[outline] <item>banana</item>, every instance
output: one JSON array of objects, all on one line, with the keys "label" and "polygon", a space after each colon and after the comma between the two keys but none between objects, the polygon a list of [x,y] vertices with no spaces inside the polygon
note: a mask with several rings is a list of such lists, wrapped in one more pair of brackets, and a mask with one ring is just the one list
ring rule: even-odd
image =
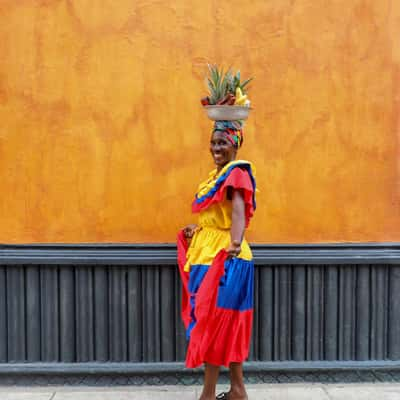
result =
[{"label": "banana", "polygon": [[237,87],[236,90],[235,94],[237,99],[238,98],[239,98],[243,96],[243,94],[240,87]]},{"label": "banana", "polygon": [[247,95],[243,95],[242,91],[241,91],[240,87],[237,87],[236,90],[235,94],[236,96],[235,105],[244,105],[247,99]]}]

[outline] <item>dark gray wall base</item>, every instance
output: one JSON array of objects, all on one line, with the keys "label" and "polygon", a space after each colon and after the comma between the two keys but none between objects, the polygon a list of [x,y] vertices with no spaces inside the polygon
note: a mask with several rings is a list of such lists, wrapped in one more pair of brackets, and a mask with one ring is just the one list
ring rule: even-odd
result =
[{"label": "dark gray wall base", "polygon": [[[0,266],[0,362],[12,365],[16,363],[125,363],[182,362],[185,358],[186,339],[180,315],[181,287],[176,266],[132,266],[16,265]],[[249,362],[278,362],[285,360],[296,362],[314,362],[391,360],[400,362],[400,265],[257,265],[255,269],[254,320]]]},{"label": "dark gray wall base", "polygon": [[[175,261],[175,247],[171,245],[44,245],[0,246],[0,385],[129,385],[202,384],[202,370],[186,370],[183,365],[186,342],[180,315],[181,286]],[[246,371],[246,380],[251,383],[308,382],[400,382],[400,244],[341,244],[333,245],[253,246],[256,264],[254,301],[255,307],[252,341]],[[219,382],[227,382],[225,371]]]},{"label": "dark gray wall base", "polygon": [[[202,385],[203,369],[185,369],[183,363],[72,363],[24,363],[22,364],[0,364],[0,385],[5,386],[66,385],[105,386],[148,385]],[[245,364],[245,379],[247,383],[298,383],[302,382],[315,383],[345,383],[368,382],[400,382],[400,363],[391,361],[369,362],[350,362],[250,362]],[[229,383],[227,369],[223,368],[220,376],[219,383]]]}]

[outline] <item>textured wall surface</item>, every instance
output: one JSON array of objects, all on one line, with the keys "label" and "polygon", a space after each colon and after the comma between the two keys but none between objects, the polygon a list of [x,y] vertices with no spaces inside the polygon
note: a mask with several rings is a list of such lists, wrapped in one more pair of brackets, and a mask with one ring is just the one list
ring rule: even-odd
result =
[{"label": "textured wall surface", "polygon": [[225,1],[78,0],[0,1],[0,243],[52,242],[173,242],[177,228],[191,221],[190,202],[197,183],[212,167],[208,151],[210,125],[199,105],[199,98],[205,94],[204,77],[207,61],[240,67],[244,74],[256,76],[250,96],[255,110],[248,123],[241,158],[251,159],[258,168],[259,209],[248,236],[254,242],[400,241],[400,121],[398,117],[400,102],[400,2],[392,0],[317,0]]}]

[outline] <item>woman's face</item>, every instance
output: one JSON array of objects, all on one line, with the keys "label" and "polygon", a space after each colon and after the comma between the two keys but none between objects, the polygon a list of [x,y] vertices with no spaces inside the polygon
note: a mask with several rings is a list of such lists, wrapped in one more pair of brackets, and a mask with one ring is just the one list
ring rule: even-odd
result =
[{"label": "woman's face", "polygon": [[234,146],[225,135],[223,132],[217,131],[212,134],[210,142],[210,151],[214,161],[218,169],[220,169],[229,162],[235,160],[237,150]]}]

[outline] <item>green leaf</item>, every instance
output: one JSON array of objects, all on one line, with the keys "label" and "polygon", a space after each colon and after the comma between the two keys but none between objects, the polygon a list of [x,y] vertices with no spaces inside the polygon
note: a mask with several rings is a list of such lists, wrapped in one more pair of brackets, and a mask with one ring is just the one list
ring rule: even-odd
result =
[{"label": "green leaf", "polygon": [[243,88],[255,78],[252,77],[246,80],[242,83],[241,82],[241,87]]}]

